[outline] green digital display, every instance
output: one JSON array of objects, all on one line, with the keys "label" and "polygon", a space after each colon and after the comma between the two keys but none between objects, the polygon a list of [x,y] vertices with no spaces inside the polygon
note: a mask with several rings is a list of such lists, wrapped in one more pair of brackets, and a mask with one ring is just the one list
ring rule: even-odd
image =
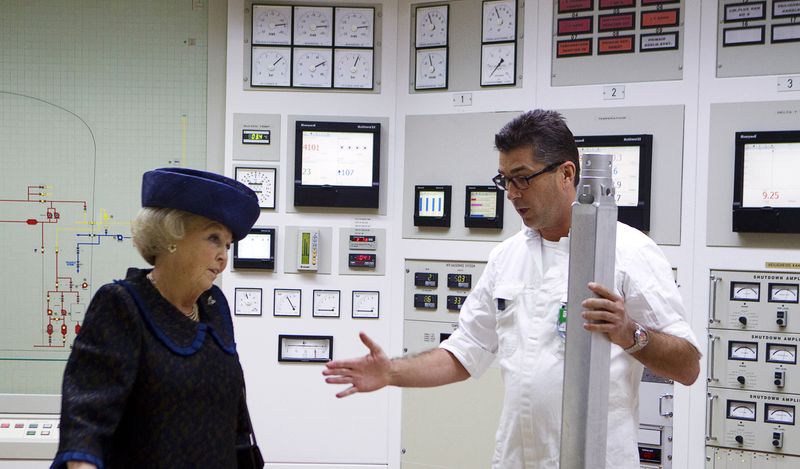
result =
[{"label": "green digital display", "polygon": [[266,145],[270,144],[271,131],[267,130],[242,130],[242,144],[249,144]]}]

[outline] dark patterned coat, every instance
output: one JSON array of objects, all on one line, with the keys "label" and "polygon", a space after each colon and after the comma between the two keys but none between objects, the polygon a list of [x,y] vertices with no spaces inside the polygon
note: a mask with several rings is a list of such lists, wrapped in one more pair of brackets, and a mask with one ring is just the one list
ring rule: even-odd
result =
[{"label": "dark patterned coat", "polygon": [[164,299],[146,278],[147,270],[129,269],[126,280],[101,287],[93,298],[67,364],[63,382],[59,449],[51,468],[64,469],[68,460],[82,460],[96,464],[100,469],[135,468],[236,468],[235,443],[247,439],[246,408],[242,397],[243,377],[235,346],[228,304],[218,287],[214,286],[199,297],[200,323],[195,323]]}]

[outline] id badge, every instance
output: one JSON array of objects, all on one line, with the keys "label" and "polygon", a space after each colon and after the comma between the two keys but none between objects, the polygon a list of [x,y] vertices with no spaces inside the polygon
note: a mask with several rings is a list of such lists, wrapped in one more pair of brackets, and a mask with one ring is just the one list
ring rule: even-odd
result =
[{"label": "id badge", "polygon": [[558,333],[562,340],[566,340],[566,333],[567,311],[567,302],[561,302],[558,312],[557,319],[556,328]]}]

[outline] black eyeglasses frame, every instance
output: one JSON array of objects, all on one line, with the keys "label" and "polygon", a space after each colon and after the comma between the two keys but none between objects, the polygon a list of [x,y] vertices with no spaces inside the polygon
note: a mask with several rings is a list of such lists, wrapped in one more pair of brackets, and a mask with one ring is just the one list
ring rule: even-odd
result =
[{"label": "black eyeglasses frame", "polygon": [[[553,171],[567,161],[561,161],[553,163],[534,173],[528,176],[517,176],[510,178],[506,178],[503,174],[498,174],[492,178],[492,181],[498,189],[505,191],[507,189],[509,180],[513,186],[518,190],[525,190],[530,187],[531,182],[530,181],[536,177],[549,172]],[[525,186],[521,187],[516,181],[521,181],[525,180]]]}]

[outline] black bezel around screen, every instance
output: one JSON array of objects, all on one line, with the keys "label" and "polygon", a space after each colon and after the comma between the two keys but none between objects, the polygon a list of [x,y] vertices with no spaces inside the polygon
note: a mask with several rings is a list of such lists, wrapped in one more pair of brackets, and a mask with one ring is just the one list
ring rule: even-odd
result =
[{"label": "black bezel around screen", "polygon": [[[413,210],[414,208],[414,226],[439,227],[450,227],[451,209],[451,199],[452,187],[448,185],[432,185],[430,186],[415,186]],[[443,205],[442,216],[426,216],[421,214],[419,209],[420,195],[423,192],[439,192],[443,194]]]},{"label": "black bezel around screen", "polygon": [[[380,145],[381,141],[380,137],[381,123],[328,122],[297,121],[295,125],[295,155],[294,188],[294,206],[365,208],[379,208]],[[359,134],[365,133],[372,135],[372,173],[370,186],[322,185],[302,184],[304,131],[323,131]]]},{"label": "black bezel around screen", "polygon": [[[490,228],[503,229],[504,192],[493,186],[471,186],[466,186],[465,205],[465,212],[464,219],[465,227],[472,228]],[[490,218],[488,217],[478,217],[472,216],[472,206],[471,204],[472,194],[476,192],[491,192],[495,193],[495,216]]]},{"label": "black bezel around screen", "polygon": [[270,235],[270,257],[257,258],[251,257],[240,257],[239,252],[239,241],[234,242],[233,251],[233,267],[236,269],[252,269],[273,270],[275,263],[275,242],[276,232],[275,228],[254,228],[250,230],[249,235]]},{"label": "black bezel around screen", "polygon": [[790,143],[800,143],[800,130],[790,131],[755,131],[735,132],[735,154],[733,200],[732,209],[732,232],[790,233],[800,233],[800,204],[796,207],[775,207],[771,206],[757,207],[744,207],[743,201],[744,195],[744,172],[745,146],[749,144]]},{"label": "black bezel around screen", "polygon": [[639,148],[638,202],[636,206],[618,206],[618,220],[628,225],[643,231],[650,231],[650,226],[652,155],[652,146],[653,136],[646,134],[636,135],[579,136],[574,137],[578,147],[613,147],[630,146]]}]

